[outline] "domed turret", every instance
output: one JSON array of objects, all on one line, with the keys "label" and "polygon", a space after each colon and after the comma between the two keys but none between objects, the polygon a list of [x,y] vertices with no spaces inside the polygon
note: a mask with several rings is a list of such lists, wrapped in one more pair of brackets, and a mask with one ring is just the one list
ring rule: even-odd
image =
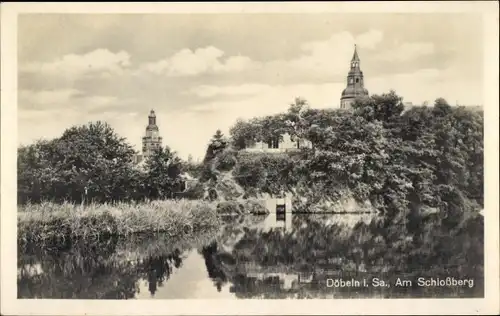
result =
[{"label": "domed turret", "polygon": [[158,127],[156,124],[156,116],[154,110],[151,110],[149,115],[148,118],[148,126],[146,127],[146,131],[158,131]]},{"label": "domed turret", "polygon": [[151,155],[153,151],[161,147],[162,143],[162,137],[159,136],[159,129],[156,123],[156,116],[154,110],[151,110],[148,119],[148,124],[146,128],[146,132],[143,138],[143,146],[142,151],[145,158]]},{"label": "domed turret", "polygon": [[351,61],[350,69],[348,73],[347,80],[347,87],[343,91],[341,95],[341,108],[350,108],[356,99],[361,97],[365,97],[369,95],[368,90],[364,88],[364,82],[363,73],[360,69],[360,60],[358,55],[356,45],[354,51]]}]

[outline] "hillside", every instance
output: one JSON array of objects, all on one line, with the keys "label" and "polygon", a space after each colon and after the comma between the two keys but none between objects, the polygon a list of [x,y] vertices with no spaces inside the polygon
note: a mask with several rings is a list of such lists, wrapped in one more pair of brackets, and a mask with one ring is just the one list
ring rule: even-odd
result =
[{"label": "hillside", "polygon": [[[464,107],[452,107],[442,99],[437,99],[434,106],[416,106],[405,112],[401,97],[393,93],[373,96],[354,104],[352,110],[332,110],[310,109],[302,103],[290,106],[289,112],[237,122],[230,131],[230,138],[226,139],[219,130],[210,144],[205,158],[203,180],[217,195],[217,199],[226,200],[238,199],[259,198],[290,193],[294,195],[294,209],[309,212],[324,211],[375,210],[392,218],[415,212],[424,213],[437,209],[455,214],[469,203],[481,210],[483,202],[483,114]],[[248,152],[244,150],[247,145],[259,141],[281,137],[284,132],[311,142],[313,148],[305,148],[295,153],[278,153]]]}]

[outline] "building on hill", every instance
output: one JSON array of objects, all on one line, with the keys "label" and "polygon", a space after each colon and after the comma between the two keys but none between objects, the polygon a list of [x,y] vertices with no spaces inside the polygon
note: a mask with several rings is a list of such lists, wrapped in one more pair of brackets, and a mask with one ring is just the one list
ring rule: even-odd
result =
[{"label": "building on hill", "polygon": [[404,109],[403,112],[408,111],[415,107],[417,105],[415,105],[411,102],[403,102]]},{"label": "building on hill", "polygon": [[[364,88],[364,78],[363,73],[360,68],[360,59],[355,45],[353,56],[351,60],[350,67],[347,77],[347,86],[343,91],[340,100],[340,109],[349,109],[356,99],[370,96],[368,90]],[[299,151],[304,148],[312,148],[312,143],[306,139],[293,139],[290,135],[285,133],[282,139],[277,138],[262,142],[262,141],[253,143],[245,148],[244,150],[248,152],[267,152],[271,153],[294,152]]]},{"label": "building on hill", "polygon": [[355,47],[353,56],[350,65],[350,69],[348,73],[347,80],[347,87],[343,91],[340,100],[340,108],[345,109],[349,109],[357,98],[368,97],[369,95],[368,90],[364,88],[364,80],[363,73],[360,68],[360,59],[358,55],[356,45]]},{"label": "building on hill", "polygon": [[146,127],[145,135],[142,139],[142,154],[136,155],[134,161],[137,165],[138,164],[146,160],[156,149],[161,148],[162,144],[162,138],[159,134],[159,129],[156,123],[156,116],[154,110],[151,110],[148,119],[148,124]]},{"label": "building on hill", "polygon": [[296,139],[292,137],[287,133],[284,133],[281,142],[278,137],[271,139],[266,142],[259,141],[254,143],[250,146],[246,147],[244,150],[248,152],[257,152],[276,153],[291,152],[295,152],[299,151],[304,148],[311,148],[312,146],[311,142],[305,139]]}]

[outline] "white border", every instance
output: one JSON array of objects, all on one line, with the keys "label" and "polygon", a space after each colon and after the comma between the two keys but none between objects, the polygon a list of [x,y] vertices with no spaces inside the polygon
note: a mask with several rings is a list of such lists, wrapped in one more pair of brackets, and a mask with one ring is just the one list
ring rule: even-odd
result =
[{"label": "white border", "polygon": [[[300,2],[219,3],[1,3],[1,196],[1,314],[6,315],[58,315],[95,315],[99,314],[114,315],[214,314],[392,314],[499,314],[499,254],[498,151],[498,90],[499,84],[498,71],[499,67],[498,56],[498,7],[495,2],[435,2]],[[263,13],[277,13],[367,12],[374,13],[402,12],[441,13],[477,12],[484,16],[484,64],[485,154],[485,299],[379,299],[293,300],[154,300],[134,301],[48,300],[17,300],[16,259],[16,204],[17,96],[17,14],[22,13]]]}]

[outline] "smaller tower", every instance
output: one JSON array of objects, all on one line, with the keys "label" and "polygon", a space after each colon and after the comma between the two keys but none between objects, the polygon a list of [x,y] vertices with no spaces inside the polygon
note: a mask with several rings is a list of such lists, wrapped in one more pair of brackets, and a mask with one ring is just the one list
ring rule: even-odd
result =
[{"label": "smaller tower", "polygon": [[143,138],[142,142],[143,144],[142,151],[144,159],[148,157],[158,148],[162,147],[162,137],[159,136],[159,129],[156,123],[156,116],[154,110],[151,110],[148,119],[148,124],[146,128],[145,136]]},{"label": "smaller tower", "polygon": [[348,73],[347,80],[347,87],[343,91],[341,97],[341,108],[346,109],[351,107],[354,102],[356,98],[368,96],[368,90],[364,88],[364,82],[363,73],[360,68],[360,61],[355,44],[354,53],[351,62],[350,69]]}]

